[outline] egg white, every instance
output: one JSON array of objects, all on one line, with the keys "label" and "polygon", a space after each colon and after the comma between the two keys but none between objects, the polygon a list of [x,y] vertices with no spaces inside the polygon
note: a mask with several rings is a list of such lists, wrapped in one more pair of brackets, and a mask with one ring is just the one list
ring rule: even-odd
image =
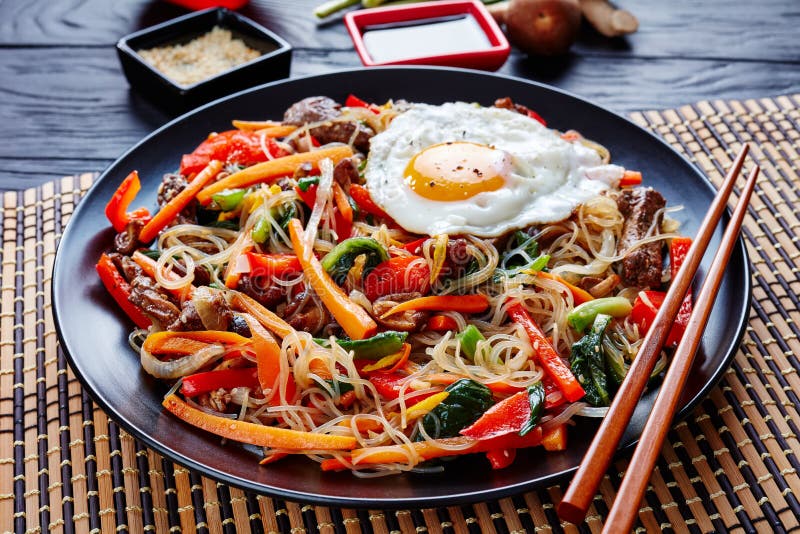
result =
[{"label": "egg white", "polygon": [[[620,166],[603,164],[597,152],[581,144],[564,141],[560,136],[537,121],[510,110],[457,102],[439,106],[416,104],[393,120],[386,130],[372,138],[365,172],[366,184],[374,201],[403,228],[410,232],[429,235],[448,234],[470,234],[483,237],[491,237],[534,224],[554,222],[568,218],[576,207],[619,181],[624,171]],[[406,182],[404,174],[409,161],[419,152],[433,145],[458,141],[464,141],[486,145],[511,154],[512,169],[505,179],[505,186],[495,191],[482,192],[468,199],[455,201],[438,201],[426,199],[413,191]]]}]

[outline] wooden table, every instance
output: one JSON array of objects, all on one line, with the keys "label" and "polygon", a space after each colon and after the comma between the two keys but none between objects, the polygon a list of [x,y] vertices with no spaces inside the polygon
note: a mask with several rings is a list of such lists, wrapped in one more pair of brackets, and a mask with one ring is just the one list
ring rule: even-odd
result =
[{"label": "wooden table", "polygon": [[[184,13],[183,9],[155,0],[11,0],[0,3],[0,164],[0,190],[23,189],[68,174],[101,170],[138,140],[171,118],[131,91],[120,69],[113,44],[125,34]],[[732,0],[619,0],[640,18],[640,31],[626,39],[608,40],[587,27],[569,56],[555,60],[530,59],[515,50],[500,72],[548,83],[593,100],[618,112],[671,107],[703,99],[760,97],[800,92],[800,56],[797,37],[800,15],[797,0],[764,0],[757,3]],[[287,39],[294,47],[292,77],[361,66],[340,19],[319,25],[310,13],[317,0],[254,0],[242,11]]]}]

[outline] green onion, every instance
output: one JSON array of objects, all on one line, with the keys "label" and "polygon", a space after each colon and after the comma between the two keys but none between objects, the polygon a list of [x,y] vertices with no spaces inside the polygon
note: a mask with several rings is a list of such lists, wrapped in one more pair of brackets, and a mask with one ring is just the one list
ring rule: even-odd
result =
[{"label": "green onion", "polygon": [[459,340],[461,347],[461,352],[467,356],[469,360],[474,360],[477,349],[477,345],[479,341],[485,341],[485,338],[475,325],[470,324],[461,332],[456,335],[456,339]]},{"label": "green onion", "polygon": [[584,332],[587,327],[592,323],[598,314],[604,314],[618,318],[625,317],[631,313],[632,305],[628,299],[621,297],[606,297],[592,300],[584,303],[574,308],[567,316],[568,323],[578,332]]},{"label": "green onion", "polygon": [[235,210],[239,207],[247,191],[246,189],[227,189],[216,194],[212,195],[212,200],[219,206],[221,210],[226,212]]}]

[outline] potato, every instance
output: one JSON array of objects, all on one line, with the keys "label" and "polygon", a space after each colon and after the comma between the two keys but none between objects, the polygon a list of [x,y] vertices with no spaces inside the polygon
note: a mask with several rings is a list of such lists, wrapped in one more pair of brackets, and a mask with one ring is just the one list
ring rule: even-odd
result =
[{"label": "potato", "polygon": [[511,42],[524,51],[530,54],[550,56],[563,54],[567,52],[577,37],[581,21],[581,10],[578,0],[511,0],[505,14],[506,33]]}]

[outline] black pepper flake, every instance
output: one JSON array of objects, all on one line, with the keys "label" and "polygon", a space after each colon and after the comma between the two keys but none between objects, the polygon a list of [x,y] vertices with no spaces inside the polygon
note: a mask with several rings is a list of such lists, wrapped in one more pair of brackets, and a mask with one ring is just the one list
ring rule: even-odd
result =
[{"label": "black pepper flake", "polygon": [[484,176],[483,175],[482,171],[479,170],[481,169],[475,168],[471,171],[477,176],[480,177]]},{"label": "black pepper flake", "polygon": [[429,182],[429,187],[433,187],[435,186],[435,182],[433,181]]}]

